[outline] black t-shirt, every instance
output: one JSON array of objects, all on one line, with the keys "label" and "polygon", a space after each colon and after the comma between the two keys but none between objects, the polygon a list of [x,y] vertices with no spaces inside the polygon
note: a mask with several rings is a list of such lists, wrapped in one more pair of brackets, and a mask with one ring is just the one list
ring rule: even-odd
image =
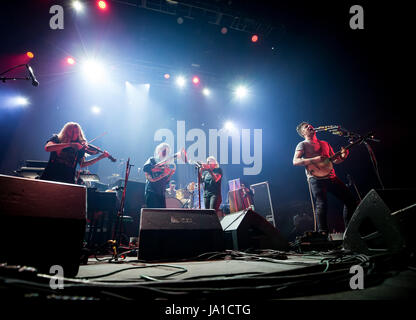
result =
[{"label": "black t-shirt", "polygon": [[[73,148],[69,147],[61,150],[59,154],[55,151],[50,153],[49,161],[41,177],[42,180],[47,180],[63,182],[68,183],[75,183],[76,168],[83,158],[86,152],[82,150],[76,150]],[[61,143],[58,137],[55,133],[47,142]]]},{"label": "black t-shirt", "polygon": [[217,182],[215,182],[215,180],[210,171],[206,170],[203,171],[201,179],[204,190],[204,197],[210,196],[213,195],[217,195],[217,196],[221,195],[221,188],[222,174],[222,169],[220,168],[215,168],[212,170],[215,175],[219,174],[221,175],[221,179]]},{"label": "black t-shirt", "polygon": [[[164,197],[165,196],[166,186],[170,179],[170,175],[167,176],[158,181],[152,182],[147,179],[146,178],[145,193],[152,192],[159,195]],[[154,157],[150,157],[145,163],[143,167],[143,171],[147,173],[154,178],[155,178],[163,173],[164,172],[160,172],[154,173],[151,170],[154,166],[156,164],[156,160]]]}]

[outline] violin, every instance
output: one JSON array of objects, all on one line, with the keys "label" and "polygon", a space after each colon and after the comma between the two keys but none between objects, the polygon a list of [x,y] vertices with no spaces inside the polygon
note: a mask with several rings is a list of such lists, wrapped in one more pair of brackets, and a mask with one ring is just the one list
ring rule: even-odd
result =
[{"label": "violin", "polygon": [[[105,152],[98,147],[88,143],[83,146],[83,148],[87,153],[91,153],[90,152],[94,154],[99,153],[103,153]],[[113,162],[115,162],[118,160],[109,155],[108,158],[109,159]]]}]

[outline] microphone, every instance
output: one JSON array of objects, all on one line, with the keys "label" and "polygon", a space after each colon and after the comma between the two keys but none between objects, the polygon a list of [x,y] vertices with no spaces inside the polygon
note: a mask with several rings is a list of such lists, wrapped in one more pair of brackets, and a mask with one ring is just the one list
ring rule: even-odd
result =
[{"label": "microphone", "polygon": [[39,83],[35,77],[34,72],[33,74],[33,69],[27,64],[26,63],[26,67],[29,73],[30,78],[32,81],[32,85],[36,87],[37,85],[38,87]]},{"label": "microphone", "polygon": [[340,126],[336,125],[330,125],[328,126],[320,126],[316,128],[314,128],[315,133],[316,132],[332,130],[335,130],[340,128]]}]

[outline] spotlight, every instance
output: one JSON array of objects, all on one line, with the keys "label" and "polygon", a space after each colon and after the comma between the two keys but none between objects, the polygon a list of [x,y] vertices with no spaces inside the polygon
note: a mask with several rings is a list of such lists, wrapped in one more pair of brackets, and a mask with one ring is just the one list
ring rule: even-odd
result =
[{"label": "spotlight", "polygon": [[144,85],[145,88],[148,92],[150,89],[150,83],[149,85],[148,83]]},{"label": "spotlight", "polygon": [[76,0],[77,1],[73,1],[72,3],[72,7],[73,7],[75,11],[80,12],[82,12],[84,8],[84,6],[81,2]]},{"label": "spotlight", "polygon": [[258,35],[254,34],[251,38],[251,40],[253,43],[257,42],[259,38]]},{"label": "spotlight", "polygon": [[224,128],[225,129],[228,131],[234,131],[236,128],[233,122],[229,121],[227,121],[226,123],[225,121]]},{"label": "spotlight", "polygon": [[103,65],[103,64],[96,60],[87,60],[83,63],[82,68],[83,72],[86,77],[91,80],[103,80],[105,77],[105,69]]},{"label": "spotlight", "polygon": [[73,65],[75,64],[75,59],[71,57],[67,57],[66,62],[68,63],[66,64]]},{"label": "spotlight", "polygon": [[182,76],[178,76],[176,79],[176,84],[180,87],[184,87],[186,83],[186,81],[184,77]]},{"label": "spotlight", "polygon": [[210,95],[210,90],[208,88],[204,88],[202,91],[203,95],[208,96]]},{"label": "spotlight", "polygon": [[26,53],[26,56],[31,59],[34,58],[34,54],[33,53],[29,51],[29,52]]},{"label": "spotlight", "polygon": [[100,114],[101,113],[101,109],[97,106],[93,106],[91,109],[92,113],[96,114]]},{"label": "spotlight", "polygon": [[29,101],[26,97],[20,96],[14,96],[16,97],[12,97],[7,100],[6,105],[13,108],[14,107],[21,107],[29,105]]},{"label": "spotlight", "polygon": [[221,27],[221,32],[222,34],[226,34],[228,31],[229,30],[225,27],[223,27],[222,29]]},{"label": "spotlight", "polygon": [[164,73],[164,78],[167,79],[169,79],[170,78],[170,74],[166,73],[165,75]]},{"label": "spotlight", "polygon": [[248,93],[248,89],[244,86],[238,86],[235,90],[235,96],[239,99],[245,98],[246,97]]},{"label": "spotlight", "polygon": [[199,77],[195,76],[192,78],[192,82],[196,85],[197,85],[201,82],[200,81]]},{"label": "spotlight", "polygon": [[101,0],[97,2],[98,7],[102,10],[105,10],[107,8],[107,4],[106,1]]}]

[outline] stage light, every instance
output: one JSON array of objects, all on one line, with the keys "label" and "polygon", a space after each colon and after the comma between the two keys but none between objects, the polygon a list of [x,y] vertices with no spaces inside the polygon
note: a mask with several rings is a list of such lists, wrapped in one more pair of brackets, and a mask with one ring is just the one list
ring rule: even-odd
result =
[{"label": "stage light", "polygon": [[236,130],[236,128],[233,122],[229,121],[225,122],[224,126],[224,130],[225,128],[226,130],[231,132],[235,130]]},{"label": "stage light", "polygon": [[253,43],[257,42],[259,38],[258,35],[254,34],[251,38],[251,40]]},{"label": "stage light", "polygon": [[68,63],[66,64],[73,65],[75,64],[75,59],[71,57],[67,57],[66,62]]},{"label": "stage light", "polygon": [[98,81],[105,79],[105,69],[102,63],[96,60],[90,59],[92,60],[87,60],[83,63],[82,68],[83,73],[88,79]]},{"label": "stage light", "polygon": [[101,109],[97,106],[93,106],[91,109],[92,113],[96,114],[100,114],[101,113]]},{"label": "stage light", "polygon": [[204,88],[202,91],[203,95],[208,96],[210,95],[210,90],[208,88]]},{"label": "stage light", "polygon": [[245,98],[248,94],[248,89],[244,86],[238,86],[235,90],[235,94],[236,98],[240,99]]},{"label": "stage light", "polygon": [[76,10],[74,11],[81,12],[82,12],[84,8],[84,5],[79,1],[73,1],[72,3],[72,7]]},{"label": "stage light", "polygon": [[5,104],[7,106],[12,108],[19,107],[23,107],[29,105],[29,101],[28,98],[21,96],[14,96],[16,97],[12,97],[8,98]]},{"label": "stage light", "polygon": [[101,0],[97,2],[98,7],[102,10],[105,10],[107,7],[107,3],[105,1]]},{"label": "stage light", "polygon": [[170,78],[170,74],[166,73],[165,75],[164,73],[164,78],[167,79],[169,79]]},{"label": "stage light", "polygon": [[199,77],[195,76],[192,78],[192,82],[196,85],[197,85],[201,82],[200,81]]},{"label": "stage light", "polygon": [[34,58],[34,54],[33,53],[29,51],[29,52],[26,53],[26,56],[31,59]]},{"label": "stage light", "polygon": [[177,77],[175,83],[176,81],[177,86],[182,87],[184,87],[186,83],[186,79],[182,76],[179,76]]},{"label": "stage light", "polygon": [[149,85],[148,83],[144,85],[145,88],[148,92],[150,89],[150,83]]}]

